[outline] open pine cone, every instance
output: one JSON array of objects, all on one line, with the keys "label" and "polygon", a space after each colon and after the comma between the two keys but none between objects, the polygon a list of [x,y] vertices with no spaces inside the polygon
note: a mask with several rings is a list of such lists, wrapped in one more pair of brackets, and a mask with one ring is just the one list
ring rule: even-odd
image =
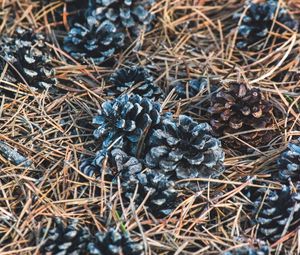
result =
[{"label": "open pine cone", "polygon": [[64,50],[72,56],[75,59],[81,62],[90,62],[96,65],[103,64],[113,63],[113,58],[116,53],[124,46],[124,33],[118,32],[116,26],[111,22],[107,20],[103,22],[101,22],[91,15],[86,18],[86,22],[84,24],[76,23],[74,25],[71,29],[68,34],[64,39]]},{"label": "open pine cone", "polygon": [[112,74],[109,80],[113,85],[108,91],[108,95],[114,96],[119,95],[123,93],[132,93],[140,95],[141,97],[145,97],[149,98],[153,100],[158,100],[162,95],[162,90],[158,86],[154,84],[154,80],[147,69],[142,67],[138,67],[134,66],[135,67],[118,69],[115,73]]},{"label": "open pine cone", "polygon": [[146,32],[151,29],[151,23],[154,18],[154,16],[150,11],[152,1],[146,0],[147,1],[118,0],[91,0],[90,8],[95,16],[97,16],[97,19],[101,21],[108,20],[114,24],[115,24],[118,29],[123,31],[128,30],[132,36],[137,36],[142,29],[145,29]]},{"label": "open pine cone", "polygon": [[300,181],[300,148],[299,144],[293,143],[289,143],[288,146],[287,150],[282,153],[279,158],[277,162],[278,167],[279,171],[279,179],[287,184],[290,178],[292,182]]},{"label": "open pine cone", "polygon": [[142,242],[133,241],[127,233],[121,233],[114,229],[110,229],[106,232],[97,232],[95,236],[92,241],[88,244],[88,249],[87,247],[88,252],[85,254],[96,255],[144,255],[144,247]]},{"label": "open pine cone", "polygon": [[38,89],[47,89],[55,85],[57,81],[54,77],[55,72],[50,63],[50,58],[49,51],[46,45],[44,36],[31,30],[25,30],[21,28],[17,28],[15,34],[11,37],[4,35],[0,38],[0,53],[2,57],[0,61],[0,65],[3,68],[6,63],[8,63],[8,70],[6,79],[12,82],[20,82],[22,83]]},{"label": "open pine cone", "polygon": [[88,229],[84,227],[80,227],[78,224],[78,221],[74,220],[69,221],[66,227],[63,223],[61,219],[57,218],[55,220],[55,227],[51,228],[48,232],[44,232],[47,230],[43,229],[44,234],[46,234],[46,241],[42,245],[40,250],[41,254],[76,254],[81,255],[86,254],[88,242],[90,241],[91,235]]},{"label": "open pine cone", "polygon": [[[134,196],[136,188],[138,189],[134,200],[135,204],[138,206],[142,203],[150,191],[150,194],[144,205],[148,209],[146,210],[157,218],[164,217],[170,214],[178,204],[177,200],[179,196],[174,188],[174,183],[166,178],[163,174],[148,170],[143,173],[143,166],[139,160],[134,157],[130,157],[123,151],[119,149],[113,149],[108,155],[108,163],[105,168],[105,174],[104,179],[111,182],[116,185],[118,184],[118,180],[119,178],[122,189],[122,194],[125,201],[129,202]],[[101,171],[104,158],[98,153],[93,160],[86,160],[81,163],[81,171],[90,176],[94,175],[99,176],[103,175]]]},{"label": "open pine cone", "polygon": [[[166,115],[162,120],[158,128],[154,129],[149,140],[149,149],[145,159],[145,163],[149,168],[156,169],[165,174],[174,180],[181,180],[191,178],[199,178],[218,177],[224,170],[223,164],[224,158],[224,153],[221,147],[221,142],[216,138],[211,135],[211,127],[206,123],[198,123],[188,116],[180,115],[178,119],[174,119],[171,115]],[[194,183],[186,183],[190,188],[194,184],[198,186]]]},{"label": "open pine cone", "polygon": [[66,255],[70,254],[83,255],[117,255],[121,254],[126,255],[144,255],[144,248],[142,243],[133,241],[127,233],[125,234],[121,233],[114,229],[110,229],[106,232],[96,232],[95,234],[91,234],[90,230],[86,227],[79,226],[77,220],[69,220],[65,226],[60,218],[55,218],[55,226],[46,232],[46,229],[43,229],[44,234],[46,234],[46,240],[42,245],[40,251],[41,254]]},{"label": "open pine cone", "polygon": [[203,91],[204,88],[207,87],[208,83],[206,78],[200,78],[198,79],[194,79],[190,80],[187,84],[187,88],[186,85],[184,83],[180,82],[176,83],[175,86],[175,91],[179,98],[181,99],[190,98],[195,96],[202,91]]},{"label": "open pine cone", "polygon": [[[269,128],[273,126],[272,112],[273,108],[271,103],[263,99],[263,96],[259,89],[254,88],[252,89],[247,88],[245,84],[241,83],[231,83],[228,88],[224,88],[215,94],[213,95],[211,103],[213,105],[208,109],[211,115],[211,119],[210,123],[215,133],[220,136],[230,134],[235,134],[241,132],[246,132],[235,136],[237,137],[250,145],[256,147],[267,145],[271,141],[274,136],[273,130],[259,131],[255,129],[265,128]],[[247,149],[246,145],[233,137],[224,139],[224,143],[233,148],[242,150]]]},{"label": "open pine cone", "polygon": [[258,234],[260,238],[273,242],[277,241],[281,236],[287,224],[288,224],[287,234],[290,230],[291,231],[300,226],[299,217],[300,219],[300,183],[297,183],[295,189],[291,186],[283,185],[281,190],[272,190],[265,187],[254,189],[246,194],[253,203],[253,210],[256,216],[256,222],[259,226],[258,227]]},{"label": "open pine cone", "polygon": [[[279,7],[277,17],[276,14],[279,1],[273,0],[266,0],[265,2],[255,3],[254,1],[249,3],[246,7],[247,9],[245,16],[243,16],[241,24],[238,30],[238,34],[237,47],[242,50],[260,50],[265,42],[259,42],[267,37],[271,30],[280,34],[281,34],[286,30],[283,26],[290,28],[290,29],[297,30],[298,24],[288,13],[283,7]],[[240,13],[236,15],[233,17],[238,20],[244,14]],[[282,27],[275,22],[281,23],[283,25]]]},{"label": "open pine cone", "polygon": [[158,124],[160,120],[161,107],[159,103],[153,101],[147,98],[143,98],[138,95],[130,95],[125,94],[120,96],[113,100],[104,102],[99,112],[99,115],[93,119],[93,123],[99,127],[94,132],[95,137],[102,140],[102,149],[106,149],[110,146],[117,147],[122,149],[132,156],[137,156],[142,150],[144,146],[144,140],[146,139],[148,131]]}]

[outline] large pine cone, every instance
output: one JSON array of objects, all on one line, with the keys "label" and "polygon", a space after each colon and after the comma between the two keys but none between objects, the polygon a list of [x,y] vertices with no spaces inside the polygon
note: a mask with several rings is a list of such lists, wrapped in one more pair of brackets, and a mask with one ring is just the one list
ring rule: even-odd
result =
[{"label": "large pine cone", "polygon": [[100,232],[96,233],[95,238],[93,238],[93,241],[88,244],[88,253],[86,254],[97,255],[144,255],[144,248],[143,243],[134,241],[130,238],[128,234],[124,234],[117,231],[113,229],[111,229],[104,233]]},{"label": "large pine cone", "polygon": [[153,100],[158,100],[162,95],[162,91],[159,87],[154,84],[153,78],[150,74],[148,70],[142,67],[132,67],[130,68],[123,68],[118,70],[112,74],[109,80],[113,85],[108,91],[108,95],[117,96],[123,93],[132,93],[140,95],[141,97],[145,97],[149,98]]},{"label": "large pine cone", "polygon": [[55,72],[50,63],[50,58],[49,51],[45,43],[45,39],[42,34],[35,33],[31,30],[26,30],[18,28],[12,38],[5,35],[0,38],[0,53],[2,57],[0,64],[3,68],[6,62],[9,66],[7,75],[7,79],[13,82],[20,82],[39,89],[47,89],[56,84],[58,82],[54,77]]},{"label": "large pine cone", "polygon": [[287,184],[290,178],[292,182],[300,181],[300,146],[297,144],[293,143],[289,143],[288,146],[287,150],[282,153],[279,158],[277,162],[278,167],[279,171],[279,179]]},{"label": "large pine cone", "polygon": [[124,94],[113,100],[104,102],[98,116],[93,119],[94,124],[98,125],[98,128],[94,131],[94,135],[97,139],[99,138],[103,140],[102,149],[106,149],[110,146],[121,148],[132,156],[136,156],[141,152],[144,145],[144,141],[147,137],[147,132],[160,122],[160,116],[161,108],[160,104],[149,99],[140,97],[139,95],[130,95]]},{"label": "large pine cone", "polygon": [[270,250],[268,246],[266,245],[260,248],[256,248],[258,249],[248,246],[244,246],[246,247],[239,248],[223,253],[223,255],[269,255]]},{"label": "large pine cone", "polygon": [[123,31],[128,30],[132,36],[137,36],[142,29],[146,30],[147,33],[151,28],[151,23],[154,17],[154,15],[148,11],[151,7],[151,2],[154,2],[149,0],[143,1],[121,0],[92,0],[90,8],[93,10],[92,13],[97,16],[97,19],[102,21],[107,19],[117,26],[117,28]]},{"label": "large pine cone", "polygon": [[109,61],[112,63],[113,56],[124,46],[124,33],[118,32],[116,26],[111,22],[107,20],[101,23],[95,17],[90,15],[86,19],[85,24],[81,24],[77,23],[72,27],[68,34],[64,39],[64,50],[68,53],[75,59],[81,62],[91,62],[96,65],[106,62],[107,65]]},{"label": "large pine cone", "polygon": [[[237,47],[242,50],[260,50],[264,44],[264,42],[260,43],[259,42],[267,37],[273,25],[274,26],[272,31],[276,31],[277,33],[281,34],[286,30],[281,26],[275,23],[277,22],[285,26],[295,30],[298,28],[298,24],[287,12],[284,8],[279,7],[278,14],[276,16],[278,1],[274,0],[266,0],[265,2],[257,3],[252,2],[245,8],[248,8],[240,26],[238,30],[238,34]],[[237,20],[244,14],[240,13],[236,15],[233,17]]]},{"label": "large pine cone", "polygon": [[285,228],[286,224],[288,224],[288,231],[291,231],[300,226],[299,217],[300,219],[300,183],[298,183],[295,190],[290,186],[283,185],[281,190],[271,190],[266,187],[261,188],[252,190],[252,192],[248,192],[247,196],[253,202],[254,214],[257,215],[256,221],[259,225],[258,230],[258,235],[263,239],[273,242],[277,241],[281,236]]},{"label": "large pine cone", "polygon": [[[91,238],[90,231],[86,228],[78,226],[78,221],[74,220],[68,222],[67,226],[64,225],[61,219],[57,218],[55,220],[55,227],[50,229],[46,234],[47,234],[45,243],[41,247],[41,251],[40,249],[41,254],[51,254],[55,255],[55,254],[59,255],[64,254],[76,254],[81,255],[86,254],[88,244]],[[44,233],[47,229],[43,229]]]},{"label": "large pine cone", "polygon": [[[211,120],[210,122],[215,133],[220,136],[228,134],[234,134],[247,131],[243,134],[237,135],[238,138],[255,147],[263,146],[270,142],[275,133],[269,130],[263,131],[256,131],[256,129],[272,127],[273,122],[272,117],[272,107],[271,103],[263,99],[263,96],[259,89],[254,88],[252,89],[248,89],[245,84],[231,83],[229,88],[223,88],[212,97],[212,105],[209,109],[211,116]],[[246,145],[234,138],[229,137],[224,141],[227,145],[236,149],[247,149]]]},{"label": "large pine cone", "polygon": [[[174,180],[179,180],[191,178],[201,178],[216,177],[220,175],[224,169],[223,165],[224,157],[224,153],[221,147],[221,142],[216,138],[211,135],[211,127],[206,123],[198,123],[188,116],[180,115],[178,119],[173,119],[173,117],[168,115],[163,118],[159,128],[155,129],[150,137],[150,147],[145,159],[146,165],[150,168],[159,170]],[[192,187],[192,183],[188,185]]]}]

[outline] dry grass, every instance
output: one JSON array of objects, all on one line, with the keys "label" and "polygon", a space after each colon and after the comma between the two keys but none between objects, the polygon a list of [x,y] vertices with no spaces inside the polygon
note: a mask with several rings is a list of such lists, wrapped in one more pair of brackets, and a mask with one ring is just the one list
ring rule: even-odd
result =
[{"label": "dry grass", "polygon": [[[7,98],[2,92],[0,104],[0,140],[17,149],[19,153],[32,162],[30,166],[15,165],[0,154],[0,233],[5,233],[0,240],[0,254],[36,254],[40,244],[42,226],[50,226],[54,216],[65,218],[79,218],[81,223],[103,231],[112,224],[131,232],[134,238],[143,240],[148,254],[219,254],[224,251],[256,242],[256,227],[250,224],[251,218],[244,209],[249,202],[241,193],[244,188],[251,185],[251,181],[245,182],[245,177],[250,176],[260,184],[267,183],[271,189],[279,188],[280,184],[269,180],[276,167],[276,158],[286,147],[288,142],[299,137],[299,58],[299,35],[291,32],[284,35],[274,34],[270,39],[281,36],[283,42],[269,46],[256,57],[235,49],[236,31],[232,16],[238,10],[242,10],[244,0],[193,0],[159,0],[152,9],[158,15],[158,22],[153,30],[132,43],[119,57],[119,62],[113,69],[80,65],[61,50],[58,41],[62,39],[53,32],[55,24],[49,23],[44,14],[60,4],[41,10],[36,2],[28,0],[0,0],[0,33],[12,33],[17,26],[33,27],[38,31],[46,33],[52,41],[49,45],[54,51],[53,60],[60,83],[55,91],[38,93],[21,84],[1,83],[0,90],[15,92],[15,98]],[[200,76],[209,77],[212,83],[226,85],[227,81],[237,80],[246,82],[249,86],[260,88],[267,99],[273,102],[278,112],[272,129],[278,132],[267,151],[256,148],[252,154],[244,155],[226,148],[226,170],[219,180],[197,180],[201,182],[208,182],[208,186],[196,192],[181,191],[182,202],[167,219],[155,219],[141,206],[137,206],[132,202],[128,208],[119,206],[121,201],[120,190],[114,189],[110,183],[83,177],[79,170],[79,161],[82,156],[93,155],[97,146],[92,135],[93,126],[88,125],[103,101],[108,98],[102,92],[107,85],[104,79],[116,68],[133,64],[147,66],[155,77],[157,82],[169,95],[163,103],[164,111],[171,111],[176,115],[188,113],[200,121],[208,121],[206,110],[211,94],[210,88],[195,97],[179,101],[174,99],[170,86],[178,80],[186,81]],[[300,254],[299,233],[295,231],[288,234],[272,245],[275,254]],[[300,15],[300,1],[286,1],[296,15]],[[283,77],[278,82],[274,79],[279,76]]]}]

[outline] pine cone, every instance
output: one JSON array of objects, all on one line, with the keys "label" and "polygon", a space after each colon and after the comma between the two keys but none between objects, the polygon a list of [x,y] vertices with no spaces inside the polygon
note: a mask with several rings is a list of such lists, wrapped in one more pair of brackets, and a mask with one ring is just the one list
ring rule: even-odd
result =
[{"label": "pine cone", "polygon": [[93,15],[97,16],[97,19],[101,21],[108,20],[115,24],[117,28],[123,31],[129,31],[132,36],[138,36],[143,27],[147,33],[152,28],[151,23],[154,19],[154,15],[148,11],[149,10],[153,1],[146,0],[146,1],[119,0],[118,0],[92,0],[91,9]]},{"label": "pine cone", "polygon": [[[69,221],[67,226],[65,227],[60,218],[55,219],[56,226],[48,231],[45,243],[41,247],[40,254],[66,255],[69,254],[84,255],[88,254],[93,255],[116,255],[120,254],[129,255],[144,255],[144,248],[142,243],[136,242],[131,240],[128,234],[121,234],[115,230],[111,229],[105,233],[99,232],[92,235],[87,227],[82,227],[78,226],[78,221],[74,220]],[[43,232],[47,231],[45,228]]]},{"label": "pine cone", "polygon": [[144,255],[144,248],[142,243],[134,241],[130,238],[128,234],[122,234],[112,228],[105,233],[100,232],[96,233],[94,240],[88,244],[88,254],[95,255]]},{"label": "pine cone", "polygon": [[64,50],[72,56],[75,59],[81,62],[91,62],[94,64],[98,65],[102,63],[111,64],[113,57],[124,45],[124,34],[117,31],[116,26],[111,22],[107,20],[101,23],[93,16],[88,16],[84,25],[77,23],[72,27],[68,34],[64,39]]},{"label": "pine cone", "polygon": [[111,101],[107,101],[102,104],[102,108],[99,112],[99,115],[93,119],[93,123],[99,126],[94,132],[94,136],[103,140],[102,149],[106,149],[113,144],[113,147],[121,148],[132,156],[136,156],[141,152],[144,145],[144,139],[146,139],[148,131],[160,121],[160,116],[161,108],[160,104],[146,98],[143,98],[138,95],[130,95],[125,94]]},{"label": "pine cone", "polygon": [[277,162],[278,167],[279,171],[279,179],[287,184],[290,178],[293,182],[300,181],[300,146],[297,144],[293,143],[289,143],[288,148],[288,149],[281,154]]},{"label": "pine cone", "polygon": [[12,82],[20,82],[39,89],[47,89],[56,84],[57,80],[53,77],[55,73],[50,63],[49,49],[47,49],[43,35],[35,33],[31,30],[26,30],[18,28],[15,35],[13,37],[3,36],[0,39],[0,54],[4,58],[0,60],[0,65],[4,66],[6,61],[9,65],[9,70],[6,78]]},{"label": "pine cone", "polygon": [[138,190],[135,198],[135,202],[138,206],[142,203],[150,191],[150,195],[144,205],[147,209],[147,211],[156,217],[159,218],[165,217],[171,214],[178,204],[177,197],[177,193],[174,187],[174,182],[170,181],[165,175],[161,173],[157,173],[149,169],[146,173],[140,173],[135,176],[131,177],[127,182],[125,181],[122,182],[122,187],[125,197],[129,200],[133,198],[135,193],[135,189],[138,184]]},{"label": "pine cone", "polygon": [[[248,89],[245,84],[231,83],[229,88],[224,88],[222,89],[212,97],[212,105],[209,109],[211,116],[211,120],[210,122],[215,133],[220,136],[228,134],[233,134],[241,132],[248,132],[237,136],[238,138],[255,147],[265,145],[271,141],[275,133],[269,130],[265,131],[255,131],[256,129],[263,128],[271,128],[273,123],[272,116],[272,110],[273,108],[270,102],[264,100],[260,90],[255,88],[251,89]],[[247,146],[233,137],[234,138],[229,137],[224,141],[228,146],[239,150],[247,149]]]},{"label": "pine cone", "polygon": [[[280,34],[284,33],[285,29],[281,26],[275,23],[277,22],[280,23],[284,26],[291,28],[289,29],[297,30],[298,24],[287,12],[284,8],[279,7],[277,16],[275,16],[277,9],[278,1],[274,0],[266,0],[265,2],[257,3],[252,2],[247,6],[247,10],[245,16],[243,16],[241,24],[238,30],[238,34],[237,47],[242,50],[260,50],[265,42],[259,43],[262,40],[266,38],[271,30],[276,32]],[[236,15],[233,17],[238,21],[243,14],[240,13]],[[273,21],[276,17],[276,22]],[[273,24],[274,26],[272,30]]]},{"label": "pine cone", "polygon": [[[203,91],[203,89],[207,87],[208,83],[206,78],[200,78],[198,79],[193,79],[188,82],[188,87],[186,88],[185,84],[180,82],[175,85],[175,91],[179,98],[183,99],[188,98],[195,97],[199,92]],[[188,95],[187,93],[188,91]]]},{"label": "pine cone", "polygon": [[259,237],[269,241],[274,242],[280,238],[285,228],[286,224],[288,224],[288,231],[291,231],[300,226],[299,217],[300,219],[300,183],[298,183],[295,190],[290,186],[283,185],[281,190],[271,190],[266,187],[264,188],[260,188],[248,193],[248,197],[253,203],[254,212],[257,216],[256,221],[259,225],[258,229],[258,233]]},{"label": "pine cone", "polygon": [[239,248],[223,253],[223,255],[269,255],[270,250],[268,246],[266,245],[259,248],[258,249],[248,246],[244,246],[246,247]]},{"label": "pine cone", "polygon": [[113,74],[111,76],[109,80],[113,85],[108,91],[108,95],[113,96],[117,96],[123,93],[127,93],[129,92],[140,95],[141,97],[145,97],[154,100],[158,100],[162,96],[162,92],[160,88],[154,84],[153,78],[150,74],[148,70],[142,67],[132,67],[130,68],[123,68],[118,70]]},{"label": "pine cone", "polygon": [[[88,244],[91,238],[91,235],[88,229],[78,226],[78,222],[75,220],[69,221],[66,227],[64,225],[61,219],[57,218],[56,217],[55,222],[56,226],[48,231],[45,243],[41,247],[41,254],[51,254],[55,255],[55,254],[59,255],[64,254],[75,254],[82,255],[86,254]],[[47,231],[43,228],[43,232]]]},{"label": "pine cone", "polygon": [[[125,201],[129,201],[133,198],[137,185],[138,189],[134,202],[138,205],[142,203],[150,191],[150,195],[144,205],[150,213],[159,218],[164,217],[170,214],[178,204],[176,200],[178,195],[174,187],[174,183],[170,181],[162,174],[149,170],[146,173],[142,172],[143,166],[139,160],[134,157],[130,157],[123,151],[119,149],[114,149],[109,153],[108,162],[105,168],[105,174],[104,179],[111,182],[117,186],[119,177],[122,189],[122,194]],[[85,160],[81,165],[81,171],[90,176],[94,175],[97,176],[102,176],[102,166],[104,159],[101,155],[101,153],[97,153],[93,160]]]},{"label": "pine cone", "polygon": [[118,149],[113,149],[110,153],[105,150],[101,150],[97,151],[94,157],[87,158],[82,160],[80,164],[80,171],[86,175],[92,177],[90,176],[94,176],[99,179],[102,175],[102,170],[104,161],[107,157],[107,165],[105,165],[105,174],[104,179],[108,181],[112,181],[116,185],[116,176],[120,175],[127,179],[130,178],[130,175],[134,175],[137,173],[142,171],[142,166],[140,162],[136,158],[132,157],[128,157],[122,150]]},{"label": "pine cone", "polygon": [[[177,193],[174,187],[174,183],[170,181],[162,174],[149,170],[145,172],[142,172],[142,165],[136,158],[130,157],[124,152],[118,149],[112,150],[112,158],[114,159],[117,170],[120,179],[124,197],[128,200],[132,199],[133,197],[136,204],[141,204],[144,200],[150,191],[150,195],[144,205],[150,213],[157,217],[164,217],[169,215],[173,211],[177,204]],[[134,198],[136,187],[138,187],[137,193]]]},{"label": "pine cone", "polygon": [[[224,169],[223,164],[224,158],[224,154],[219,140],[211,136],[211,127],[206,123],[199,124],[189,117],[181,114],[177,120],[173,119],[169,114],[163,118],[160,126],[154,130],[150,138],[150,144],[148,152],[145,159],[145,162],[148,167],[154,169],[158,169],[165,174],[169,176],[174,180],[180,180],[190,178],[201,178],[216,177],[220,175]],[[192,183],[188,185],[192,187]]]}]

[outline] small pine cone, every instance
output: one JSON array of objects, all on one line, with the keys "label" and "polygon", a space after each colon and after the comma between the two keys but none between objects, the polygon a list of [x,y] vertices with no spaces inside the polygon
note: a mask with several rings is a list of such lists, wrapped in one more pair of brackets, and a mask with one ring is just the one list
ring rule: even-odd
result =
[{"label": "small pine cone", "polygon": [[104,150],[97,151],[95,156],[82,160],[79,167],[81,172],[88,176],[92,176],[101,177],[102,173],[103,165],[107,158],[105,169],[105,180],[115,182],[118,175],[122,175],[122,178],[128,179],[132,175],[134,175],[142,171],[142,166],[140,162],[136,158],[127,156],[122,150],[118,149],[114,149],[109,153]]},{"label": "small pine cone", "polygon": [[125,197],[129,200],[134,197],[135,191],[136,186],[138,186],[138,190],[134,200],[138,205],[141,204],[149,193],[150,191],[150,195],[144,205],[151,214],[158,218],[166,217],[171,214],[178,204],[178,195],[174,187],[174,182],[170,181],[165,175],[161,173],[157,173],[153,170],[149,170],[144,173],[140,173],[135,176],[130,178],[127,182],[125,181],[122,182],[122,187]]},{"label": "small pine cone", "polygon": [[201,78],[197,79],[193,79],[188,82],[187,86],[186,88],[185,84],[180,82],[175,85],[175,91],[179,98],[183,99],[188,98],[194,97],[199,93],[202,91],[207,87],[208,83],[206,78]]},{"label": "small pine cone", "polygon": [[[125,199],[129,200],[134,198],[135,203],[140,204],[142,203],[150,191],[150,195],[144,205],[150,213],[157,217],[164,217],[169,215],[173,211],[177,204],[178,195],[174,187],[174,183],[170,181],[162,174],[149,170],[145,172],[142,172],[142,165],[137,159],[133,157],[129,157],[126,153],[119,149],[112,150],[112,157],[114,160],[121,183],[122,188]],[[137,195],[134,197],[135,191],[138,186]]]},{"label": "small pine cone", "polygon": [[259,225],[258,230],[258,234],[260,238],[273,242],[277,241],[281,236],[287,224],[288,224],[288,231],[291,231],[300,226],[299,222],[300,214],[300,183],[297,183],[296,188],[289,186],[283,185],[281,190],[271,190],[266,187],[255,189],[248,193],[247,195],[253,203],[254,212],[256,216],[257,214],[256,221]]},{"label": "small pine cone", "polygon": [[[231,83],[229,88],[223,88],[212,97],[212,106],[208,109],[211,115],[211,119],[210,123],[215,133],[220,136],[228,134],[233,134],[241,132],[247,132],[236,137],[255,147],[263,146],[269,143],[274,136],[274,132],[269,130],[263,131],[255,131],[256,129],[265,128],[269,128],[273,125],[272,112],[273,108],[270,102],[264,100],[260,90],[255,88],[251,89],[248,89],[245,84]],[[233,137],[234,138],[227,138],[224,142],[230,147],[237,149],[247,149],[247,146]]]},{"label": "small pine cone", "polygon": [[98,65],[105,62],[107,64],[112,60],[114,55],[124,46],[124,34],[117,31],[116,26],[111,22],[107,20],[101,23],[93,16],[87,16],[85,24],[75,23],[71,29],[68,34],[64,39],[64,50],[72,56],[75,59],[81,62],[91,62],[94,64]]},{"label": "small pine cone", "polygon": [[[150,191],[150,195],[144,205],[151,214],[157,217],[164,217],[170,214],[178,204],[176,200],[178,195],[174,187],[174,183],[170,181],[162,174],[149,170],[144,173],[143,170],[143,166],[139,160],[134,157],[130,157],[123,151],[119,149],[114,149],[109,153],[108,162],[105,168],[105,174],[104,179],[111,182],[116,185],[118,184],[118,177],[121,184],[123,197],[126,202],[133,198],[136,188],[138,188],[137,193],[134,199],[135,203],[138,205],[142,203]],[[81,171],[87,171],[90,175],[102,176],[101,168],[105,158],[101,157],[97,158],[97,154],[93,161],[83,161]]]},{"label": "small pine cone", "polygon": [[278,167],[279,171],[279,179],[287,184],[290,178],[292,182],[300,181],[300,148],[299,144],[291,143],[288,145],[288,149],[281,154],[277,162]]},{"label": "small pine cone", "polygon": [[[70,254],[75,254],[82,255],[86,254],[87,246],[91,238],[91,235],[88,229],[78,226],[78,221],[74,220],[68,222],[67,226],[64,225],[61,219],[57,218],[55,220],[55,227],[50,229],[46,234],[47,234],[45,243],[41,245],[41,251],[40,249],[41,254],[51,254],[55,255]],[[48,230],[43,229],[44,232]]]},{"label": "small pine cone", "polygon": [[270,248],[266,245],[259,248],[255,248],[248,246],[244,246],[246,247],[239,248],[223,253],[223,255],[269,255],[270,253]]},{"label": "small pine cone", "polygon": [[123,93],[132,93],[140,95],[141,97],[145,97],[154,100],[158,100],[162,95],[162,91],[159,87],[154,84],[153,78],[150,74],[148,70],[142,67],[133,67],[129,68],[123,68],[118,70],[113,74],[111,76],[109,80],[113,85],[108,91],[108,95],[113,96],[117,96]]},{"label": "small pine cone", "polygon": [[5,62],[9,63],[8,79],[14,82],[19,82],[27,84],[38,89],[48,89],[57,83],[57,81],[54,77],[55,72],[50,63],[49,49],[47,49],[43,35],[35,33],[31,30],[26,30],[18,28],[15,35],[13,37],[3,36],[0,39],[0,53],[3,58],[0,62],[0,65],[4,66]]},{"label": "small pine cone", "polygon": [[[178,119],[173,119],[171,115],[167,115],[163,119],[159,127],[155,129],[150,137],[150,144],[148,152],[145,159],[145,162],[148,167],[154,169],[158,169],[175,180],[179,180],[191,178],[201,178],[216,177],[220,175],[224,169],[223,165],[224,157],[224,153],[221,147],[221,142],[211,135],[211,127],[206,123],[198,123],[188,116],[180,115]],[[192,186],[192,183],[186,185]]]},{"label": "small pine cone", "polygon": [[149,10],[153,1],[146,0],[146,1],[119,0],[118,0],[91,0],[92,3],[90,7],[93,15],[97,16],[97,19],[102,21],[107,19],[117,26],[117,28],[123,31],[129,31],[132,36],[137,36],[143,28],[146,32],[150,31],[152,27],[151,24],[154,18],[154,16]]},{"label": "small pine cone", "polygon": [[[271,30],[281,34],[286,30],[275,22],[281,23],[282,25],[294,30],[298,30],[298,24],[287,12],[284,8],[278,7],[278,1],[274,0],[266,0],[265,2],[255,3],[251,1],[247,7],[248,8],[244,17],[241,12],[233,17],[238,21],[242,15],[243,16],[241,24],[238,30],[237,48],[241,50],[260,50],[265,42],[259,43],[262,40],[266,38]],[[276,22],[273,21],[276,17]],[[278,14],[276,14],[278,8]]]},{"label": "small pine cone", "polygon": [[97,139],[101,138],[103,142],[102,145],[102,149],[106,149],[110,146],[121,148],[133,156],[137,156],[142,151],[144,144],[144,139],[146,139],[148,131],[154,126],[158,124],[160,120],[160,116],[161,108],[160,104],[149,99],[140,97],[139,95],[130,95],[125,94],[120,96],[113,100],[104,102],[98,116],[93,119],[93,123],[99,127],[94,131],[94,135]]},{"label": "small pine cone", "polygon": [[111,229],[104,233],[97,232],[93,241],[89,243],[87,248],[88,254],[95,255],[144,255],[144,248],[143,243],[134,241],[130,238],[128,234],[124,234],[117,231],[113,229]]}]

